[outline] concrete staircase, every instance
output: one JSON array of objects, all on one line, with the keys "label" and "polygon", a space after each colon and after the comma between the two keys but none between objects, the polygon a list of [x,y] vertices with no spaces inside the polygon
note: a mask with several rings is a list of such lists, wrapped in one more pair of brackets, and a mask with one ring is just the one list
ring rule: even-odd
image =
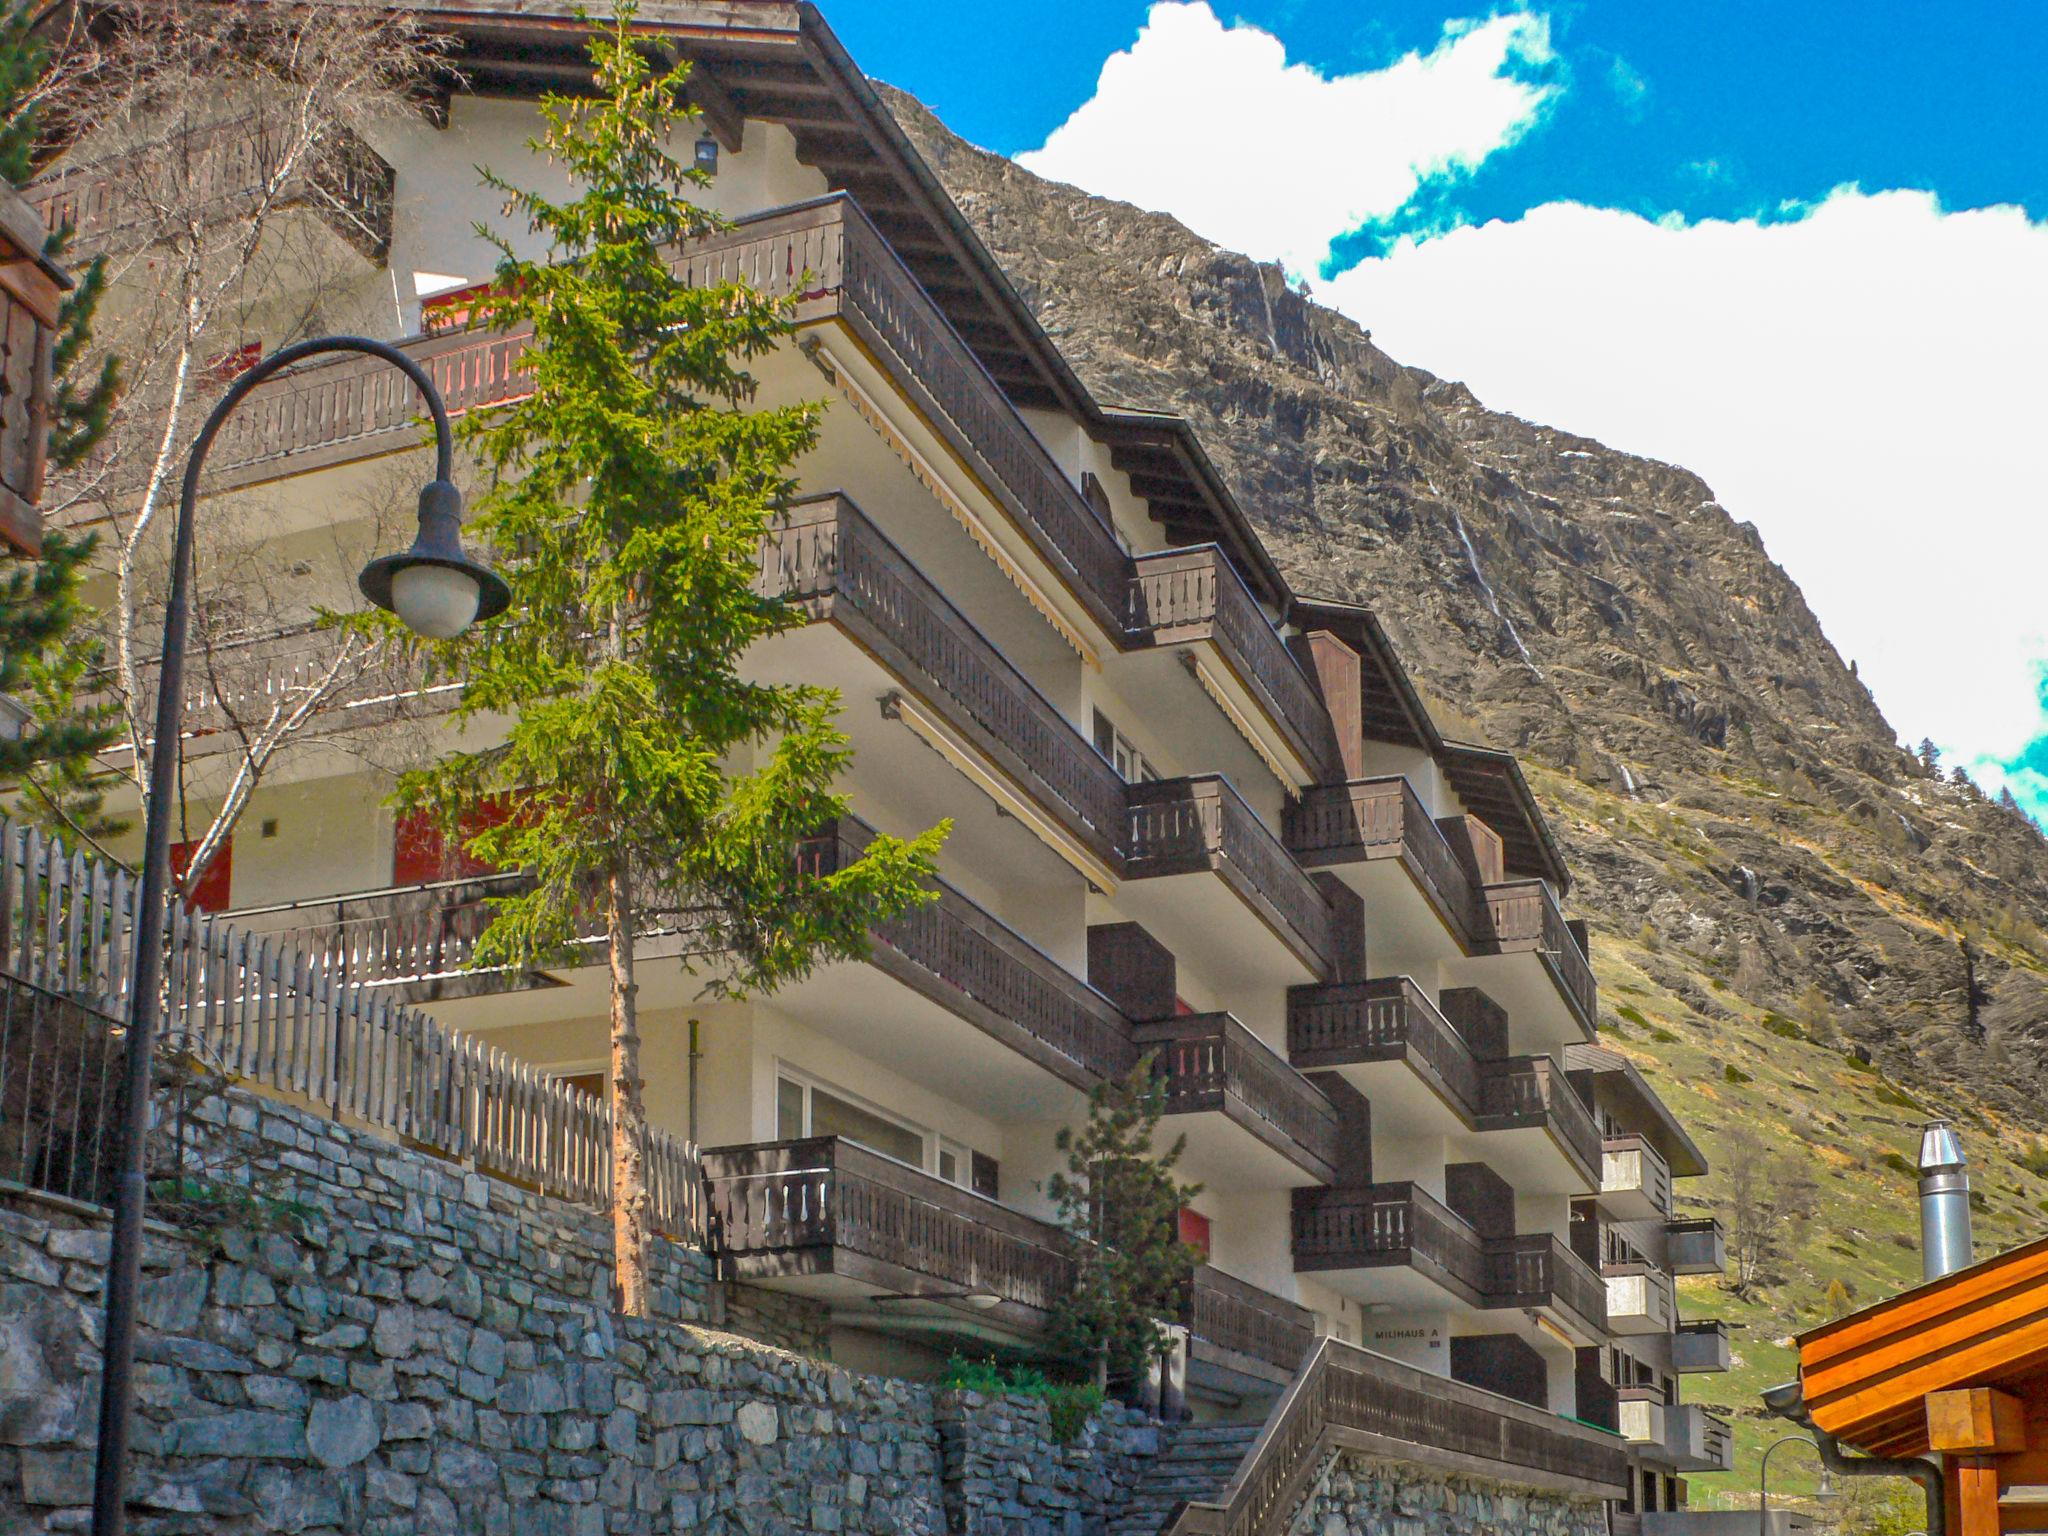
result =
[{"label": "concrete staircase", "polygon": [[1107,1525],[1108,1536],[1159,1536],[1176,1507],[1184,1501],[1206,1501],[1218,1498],[1259,1435],[1261,1425],[1253,1424],[1188,1424],[1162,1429],[1163,1450],[1133,1491],[1128,1501],[1111,1515]]}]

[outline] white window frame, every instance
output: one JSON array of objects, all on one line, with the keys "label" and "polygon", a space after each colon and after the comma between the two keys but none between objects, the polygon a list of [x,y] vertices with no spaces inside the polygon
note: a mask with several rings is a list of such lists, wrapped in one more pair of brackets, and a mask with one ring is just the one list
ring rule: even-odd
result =
[{"label": "white window frame", "polygon": [[[779,1121],[780,1083],[785,1080],[795,1083],[803,1092],[803,1136],[809,1137],[813,1123],[812,1092],[820,1088],[841,1100],[917,1136],[920,1142],[920,1162],[906,1165],[936,1175],[936,1150],[938,1138],[931,1128],[844,1088],[834,1081],[792,1066],[778,1059],[775,1065],[776,1092],[773,1100],[778,1120],[775,1139],[784,1139]],[[893,1161],[904,1161],[862,1142],[863,1149]]]}]

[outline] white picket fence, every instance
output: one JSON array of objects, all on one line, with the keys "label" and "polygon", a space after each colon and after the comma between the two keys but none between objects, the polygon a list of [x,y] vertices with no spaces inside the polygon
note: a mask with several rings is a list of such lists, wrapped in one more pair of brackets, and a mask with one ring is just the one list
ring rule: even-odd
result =
[{"label": "white picket fence", "polygon": [[[247,1085],[309,1099],[419,1146],[567,1199],[603,1208],[610,1199],[611,1105],[487,1043],[331,974],[323,957],[306,955],[276,936],[249,933],[174,905],[167,937],[164,1039]],[[85,1076],[105,1076],[127,1014],[138,880],[126,871],[68,849],[37,830],[0,817],[0,982],[87,1012],[104,1041],[96,1051],[73,1025],[62,1039],[50,1030],[47,1009],[9,1006],[0,1016],[0,1147],[11,1133],[27,1137],[31,1104],[67,1084],[74,1093],[73,1122],[92,1119],[108,1097],[101,1089],[86,1104]],[[703,1238],[703,1180],[695,1146],[655,1129],[645,1151],[656,1230],[690,1242]],[[80,1057],[77,1069],[54,1065],[63,1050]],[[96,1133],[98,1127],[75,1123],[72,1134]]]}]

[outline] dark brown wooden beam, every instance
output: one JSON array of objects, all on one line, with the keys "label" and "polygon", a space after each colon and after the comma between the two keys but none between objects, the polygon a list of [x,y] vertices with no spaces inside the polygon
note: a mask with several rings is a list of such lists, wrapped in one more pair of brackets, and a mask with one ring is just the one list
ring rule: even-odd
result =
[{"label": "dark brown wooden beam", "polygon": [[722,148],[729,153],[739,153],[743,143],[745,115],[712,71],[699,59],[693,63],[687,83],[687,91],[692,104],[696,106],[704,122]]}]

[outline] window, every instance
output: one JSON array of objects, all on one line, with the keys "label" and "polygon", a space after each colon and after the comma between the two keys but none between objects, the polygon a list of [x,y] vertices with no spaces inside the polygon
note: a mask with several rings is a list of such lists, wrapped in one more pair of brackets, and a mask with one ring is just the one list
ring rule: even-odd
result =
[{"label": "window", "polygon": [[[229,907],[232,877],[233,840],[231,836],[224,840],[193,887],[185,893],[185,903],[189,911],[206,914],[222,912]],[[182,879],[198,846],[197,841],[173,843],[170,852],[170,866],[174,880]]]},{"label": "window", "polygon": [[785,1076],[777,1081],[778,1133],[781,1138],[838,1136],[918,1168],[925,1168],[925,1135],[920,1131],[821,1086]]},{"label": "window", "polygon": [[582,1092],[601,1102],[607,1098],[607,1072],[602,1069],[587,1072],[559,1074],[555,1079],[565,1086]]},{"label": "window", "polygon": [[1114,766],[1119,776],[1129,783],[1158,781],[1159,775],[1147,763],[1140,752],[1099,708],[1093,711],[1093,740],[1098,752]]}]

